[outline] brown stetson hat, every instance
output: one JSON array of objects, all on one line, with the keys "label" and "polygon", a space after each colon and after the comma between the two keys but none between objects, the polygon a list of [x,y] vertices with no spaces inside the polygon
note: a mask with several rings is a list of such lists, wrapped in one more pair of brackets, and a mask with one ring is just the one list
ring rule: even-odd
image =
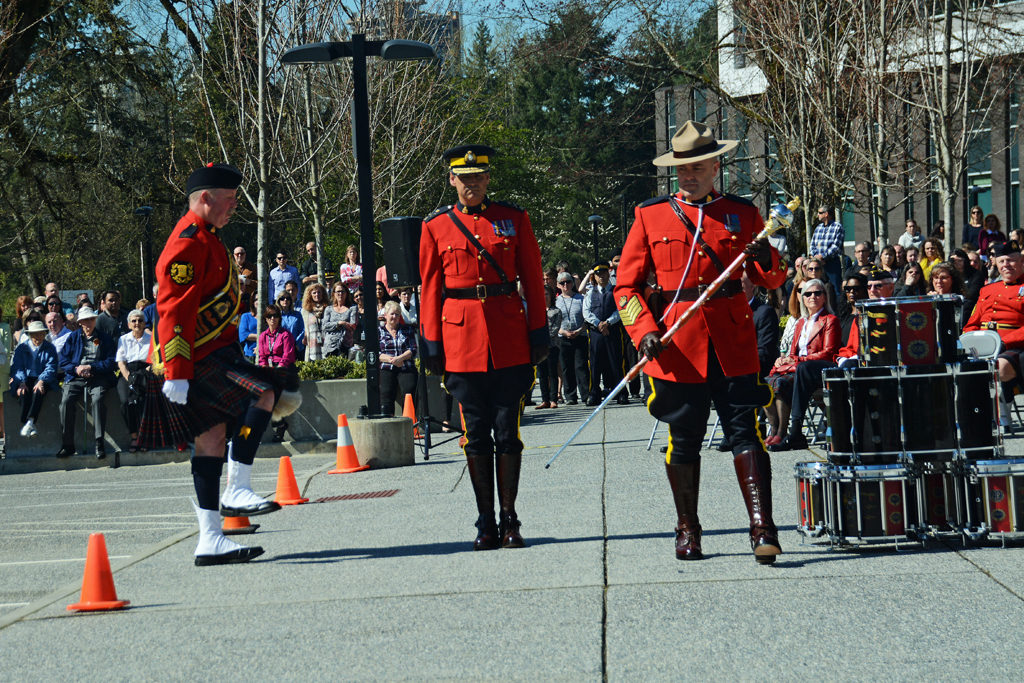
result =
[{"label": "brown stetson hat", "polygon": [[719,156],[735,148],[739,142],[735,140],[716,140],[712,129],[704,124],[688,120],[673,136],[671,140],[672,149],[653,160],[653,164],[657,166],[676,166],[691,163]]}]

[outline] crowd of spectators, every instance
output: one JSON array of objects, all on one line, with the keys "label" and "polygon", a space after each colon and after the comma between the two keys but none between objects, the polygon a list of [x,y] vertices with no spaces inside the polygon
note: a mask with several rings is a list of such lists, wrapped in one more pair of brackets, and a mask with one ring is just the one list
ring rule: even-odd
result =
[{"label": "crowd of spectators", "polygon": [[[891,273],[892,296],[958,294],[964,297],[962,323],[967,321],[984,285],[999,279],[991,255],[994,248],[1010,239],[1024,245],[1022,231],[1003,234],[999,218],[974,207],[960,233],[963,244],[946,257],[941,237],[945,229],[940,221],[926,237],[912,218],[895,241],[876,250],[868,241],[854,245],[852,259],[843,254],[845,232],[830,207],[821,207],[807,255],[793,258],[787,282],[779,290],[767,292],[743,283],[757,324],[762,375],[775,388],[777,399],[766,414],[773,433],[785,432],[793,379],[800,364],[834,356],[850,336],[855,320],[855,302],[868,297],[871,273]],[[87,293],[80,293],[73,304],[61,298],[56,283],[46,283],[42,297],[18,296],[10,324],[0,321],[0,386],[21,403],[22,434],[33,435],[35,418],[49,392],[61,389],[62,455],[74,453],[74,404],[83,393],[90,397],[97,457],[104,457],[102,399],[108,389],[117,386],[123,419],[136,449],[139,396],[144,387],[157,290],[127,311],[117,290],[99,291],[94,305]],[[274,267],[268,271],[267,304],[261,312],[256,297],[258,275],[243,246],[232,249],[244,301],[238,336],[246,358],[261,365],[293,366],[297,360],[314,361],[338,355],[361,362],[366,354],[362,323],[367,313],[362,291],[363,271],[356,245],[347,246],[344,261],[338,269],[310,241],[300,268],[290,264],[287,250],[275,251]],[[544,271],[550,353],[537,369],[541,400],[537,410],[581,403],[596,406],[636,360],[635,350],[626,337],[611,295],[618,253],[580,277],[563,261]],[[409,393],[415,395],[415,329],[419,320],[416,288],[388,288],[383,267],[377,273],[375,310],[380,327],[381,391],[387,413]],[[620,397],[622,403],[641,396],[642,384],[636,381]],[[275,435],[280,439],[285,427],[275,423]]]}]

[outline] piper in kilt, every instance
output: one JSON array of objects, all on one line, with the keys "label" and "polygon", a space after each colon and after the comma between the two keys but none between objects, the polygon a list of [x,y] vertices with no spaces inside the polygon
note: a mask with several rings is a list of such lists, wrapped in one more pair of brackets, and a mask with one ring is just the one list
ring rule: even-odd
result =
[{"label": "piper in kilt", "polygon": [[[187,182],[189,208],[170,235],[155,268],[158,290],[151,358],[156,378],[148,384],[139,437],[140,447],[153,448],[193,441],[195,448],[191,462],[200,532],[194,560],[197,566],[245,562],[263,553],[261,547],[244,547],[229,540],[222,532],[221,516],[250,516],[273,512],[281,506],[260,497],[251,489],[250,476],[256,451],[273,413],[287,414],[298,407],[297,377],[276,369],[260,368],[245,361],[238,344],[237,327],[241,312],[239,276],[234,262],[216,232],[227,224],[237,205],[236,194],[242,178],[238,169],[226,164],[211,164],[193,171]],[[225,453],[228,453],[228,483],[223,496],[219,496]]]}]

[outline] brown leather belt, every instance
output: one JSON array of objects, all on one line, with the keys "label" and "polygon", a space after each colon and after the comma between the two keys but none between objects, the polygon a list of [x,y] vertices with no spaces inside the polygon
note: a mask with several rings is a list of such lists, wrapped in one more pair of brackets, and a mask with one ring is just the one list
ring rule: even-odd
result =
[{"label": "brown leather belt", "polygon": [[983,328],[988,330],[1011,329],[1016,329],[1020,326],[1016,325],[1003,323],[990,322],[981,324]]},{"label": "brown leather belt", "polygon": [[[740,280],[728,280],[707,299],[726,298],[731,297],[742,292],[742,285]],[[700,285],[696,287],[683,288],[679,292],[678,301],[690,302],[695,301],[709,288],[709,285]],[[661,294],[666,303],[671,303],[675,295],[675,290],[664,289]]]},{"label": "brown leather belt", "polygon": [[513,281],[508,283],[490,284],[485,285],[481,284],[475,287],[463,288],[446,288],[444,292],[445,297],[453,299],[478,299],[483,300],[490,297],[512,294],[517,292],[517,286]]}]

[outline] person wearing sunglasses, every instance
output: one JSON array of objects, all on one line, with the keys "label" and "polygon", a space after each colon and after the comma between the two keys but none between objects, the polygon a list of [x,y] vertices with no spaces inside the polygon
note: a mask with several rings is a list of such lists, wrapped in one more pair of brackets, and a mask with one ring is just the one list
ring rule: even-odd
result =
[{"label": "person wearing sunglasses", "polygon": [[[288,253],[284,250],[280,250],[276,252],[275,260],[276,266],[268,271],[268,303],[274,304],[278,296],[285,291],[285,284],[288,282],[293,282],[301,293],[301,285],[299,273],[296,267],[289,264]],[[297,300],[297,296],[292,299]]]},{"label": "person wearing sunglasses", "polygon": [[[857,325],[852,325],[845,346],[840,349],[832,359],[826,358],[808,361],[798,364],[793,380],[790,420],[787,435],[779,442],[768,447],[772,451],[781,451],[796,450],[807,448],[808,443],[803,433],[803,422],[811,397],[815,391],[823,387],[821,374],[824,369],[856,362],[859,351],[859,329]],[[875,268],[868,277],[867,285],[868,299],[888,298],[893,296],[894,286],[892,274]],[[785,429],[786,425],[780,422],[780,432]]]},{"label": "person wearing sunglasses", "polygon": [[832,360],[839,348],[841,338],[839,321],[828,302],[824,282],[820,279],[811,279],[803,284],[800,303],[801,316],[796,324],[789,351],[776,360],[767,379],[775,394],[774,404],[768,407],[768,418],[773,434],[765,441],[768,446],[781,442],[780,426],[788,424],[795,374],[800,364],[810,361]]}]

